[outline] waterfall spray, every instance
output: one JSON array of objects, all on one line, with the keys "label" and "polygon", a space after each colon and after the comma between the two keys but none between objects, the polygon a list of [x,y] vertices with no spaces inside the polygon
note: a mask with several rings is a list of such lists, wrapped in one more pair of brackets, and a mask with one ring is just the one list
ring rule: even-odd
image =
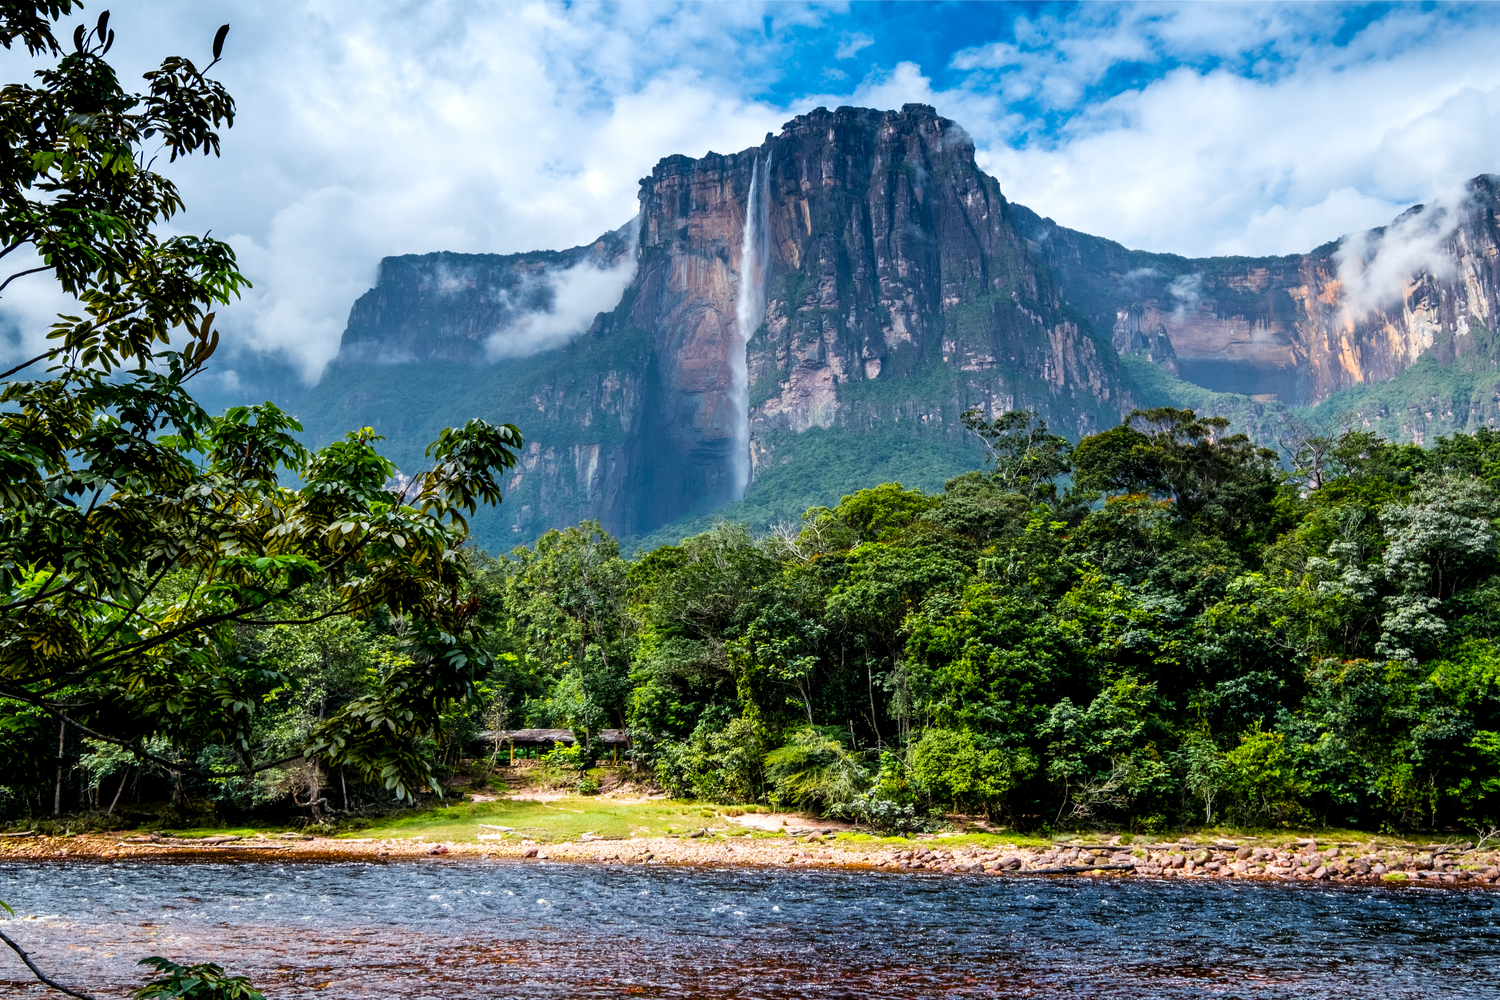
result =
[{"label": "waterfall spray", "polygon": [[732,444],[733,495],[737,498],[744,496],[750,476],[747,344],[762,320],[766,303],[765,281],[769,255],[769,196],[766,180],[760,177],[758,156],[752,167],[752,178],[747,194],[736,303],[736,338],[730,352],[731,387],[730,398],[734,410]]}]

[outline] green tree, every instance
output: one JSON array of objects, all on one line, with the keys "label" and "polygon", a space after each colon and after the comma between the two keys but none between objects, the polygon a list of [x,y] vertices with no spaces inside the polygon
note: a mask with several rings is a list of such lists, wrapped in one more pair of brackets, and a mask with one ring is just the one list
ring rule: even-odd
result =
[{"label": "green tree", "polygon": [[941,502],[940,498],[928,495],[917,489],[905,490],[900,482],[885,484],[844,496],[838,506],[826,514],[852,529],[860,541],[889,541],[896,537],[922,515],[938,507]]},{"label": "green tree", "polygon": [[516,564],[507,582],[506,603],[512,632],[521,638],[528,655],[542,672],[558,679],[552,696],[536,703],[531,711],[548,716],[532,720],[542,724],[561,722],[589,732],[624,719],[630,669],[624,615],[629,587],[628,568],[619,555],[619,545],[597,522],[585,522],[579,526],[545,533],[531,549],[519,548],[513,553]]},{"label": "green tree", "polygon": [[[0,125],[7,149],[0,165],[0,255],[21,261],[1,285],[44,272],[79,302],[78,316],[61,316],[48,335],[53,346],[0,375],[0,695],[90,738],[129,748],[137,757],[182,772],[204,745],[230,747],[245,775],[281,762],[252,759],[256,709],[285,677],[236,655],[233,628],[309,623],[289,602],[308,589],[331,588],[339,600],[315,617],[363,616],[382,608],[408,622],[405,656],[380,674],[370,690],[331,713],[300,749],[406,797],[432,777],[417,744],[452,701],[469,699],[486,660],[472,630],[460,548],[468,538],[465,515],[500,500],[498,475],[515,462],[519,431],[478,421],[443,432],[428,451],[435,465],[392,487],[396,468],[378,453],[368,428],[310,454],[297,440],[298,423],[269,404],[208,416],[185,390],[218,346],[213,312],[247,285],[227,244],[204,237],[163,237],[160,228],[182,205],[176,188],[154,164],[219,149],[219,129],[233,123],[233,99],[190,60],[173,56],[147,74],[144,92],[127,93],[104,58],[114,38],[103,15],[92,29],[80,26],[66,55],[47,24],[73,8],[61,3],[3,6],[0,36],[61,57],[55,67],[0,92]],[[147,749],[156,735],[170,740],[170,758]],[[228,29],[220,29],[213,46],[217,62]]]},{"label": "green tree", "polygon": [[634,664],[629,723],[644,741],[687,738],[706,716],[714,720],[711,725],[722,728],[740,712],[746,694],[736,676],[732,652],[764,602],[759,590],[781,570],[767,545],[757,542],[745,527],[719,522],[709,531],[647,555],[632,566],[631,617],[633,628]]},{"label": "green tree", "polygon": [[792,731],[787,743],[765,755],[766,777],[773,787],[775,802],[821,809],[826,813],[846,810],[863,789],[869,775],[835,731],[809,726]]},{"label": "green tree", "polygon": [[981,409],[974,408],[959,414],[963,426],[980,437],[987,449],[986,464],[992,464],[991,478],[1005,490],[1020,493],[1030,498],[1052,498],[1056,478],[1072,470],[1073,447],[1064,437],[1049,432],[1046,421],[1031,411],[1012,410],[986,422]]},{"label": "green tree", "polygon": [[912,746],[910,773],[916,784],[939,801],[962,807],[976,807],[990,813],[1020,781],[1029,776],[1036,763],[1027,749],[1006,749],[969,731],[933,728],[925,731]]},{"label": "green tree", "polygon": [[1046,775],[1061,790],[1060,803],[1054,823],[1068,819],[1089,824],[1128,815],[1139,800],[1154,798],[1165,790],[1170,773],[1152,737],[1159,734],[1159,716],[1155,709],[1156,688],[1131,676],[1120,677],[1103,690],[1084,708],[1065,698],[1053,706],[1037,734],[1047,739]]},{"label": "green tree", "polygon": [[1280,475],[1276,453],[1253,444],[1244,434],[1225,435],[1229,421],[1222,417],[1199,417],[1194,411],[1163,408],[1133,411],[1119,427],[1081,441],[1075,453],[1075,484],[1079,489],[1115,493],[1143,493],[1172,499],[1179,517],[1187,522],[1207,513],[1212,519],[1212,530],[1223,536],[1238,535],[1240,545],[1265,542],[1264,525],[1273,515],[1269,509]]},{"label": "green tree", "polygon": [[1239,745],[1226,754],[1227,786],[1231,797],[1228,812],[1229,818],[1248,824],[1289,825],[1307,817],[1303,800],[1309,788],[1298,772],[1295,758],[1283,733],[1264,730],[1259,725],[1241,735]]}]

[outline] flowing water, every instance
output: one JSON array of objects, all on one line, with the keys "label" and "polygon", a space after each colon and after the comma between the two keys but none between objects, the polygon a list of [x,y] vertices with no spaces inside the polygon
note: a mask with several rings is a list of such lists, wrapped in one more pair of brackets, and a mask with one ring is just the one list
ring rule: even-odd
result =
[{"label": "flowing water", "polygon": [[[180,961],[213,960],[251,976],[271,998],[871,997],[1152,997],[1355,998],[1500,997],[1500,895],[1477,891],[1123,878],[1033,878],[465,861],[395,863],[144,862],[0,865],[0,893],[19,913],[47,918],[3,924],[59,978],[115,997],[142,981],[134,960],[154,953]],[[0,997],[44,996],[13,959],[0,975]]]},{"label": "flowing water", "polygon": [[[736,340],[730,351],[730,400],[734,410],[733,457],[734,497],[742,497],[748,485],[750,472],[747,344],[760,324],[766,307],[766,275],[769,256],[769,201],[768,178],[762,178],[758,156],[752,167],[752,177],[747,193],[736,302]],[[768,157],[766,171],[769,175],[770,161]]]}]

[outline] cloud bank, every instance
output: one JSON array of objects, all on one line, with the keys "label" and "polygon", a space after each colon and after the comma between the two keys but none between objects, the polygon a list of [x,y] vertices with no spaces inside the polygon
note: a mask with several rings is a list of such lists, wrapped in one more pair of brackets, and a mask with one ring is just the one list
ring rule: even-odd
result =
[{"label": "cloud bank", "polygon": [[1425,273],[1439,280],[1450,278],[1458,266],[1450,246],[1466,203],[1461,199],[1457,204],[1441,202],[1411,210],[1384,229],[1353,234],[1342,242],[1335,253],[1343,295],[1341,303],[1344,322],[1351,325],[1363,319],[1373,311],[1388,308],[1400,302],[1407,283],[1412,276]]},{"label": "cloud bank", "polygon": [[518,322],[492,335],[486,343],[486,355],[493,360],[524,357],[562,346],[587,330],[598,313],[614,309],[636,272],[636,257],[629,254],[612,268],[602,268],[592,261],[586,260],[564,270],[548,273],[542,279],[550,285],[552,308],[543,311],[525,313]]}]

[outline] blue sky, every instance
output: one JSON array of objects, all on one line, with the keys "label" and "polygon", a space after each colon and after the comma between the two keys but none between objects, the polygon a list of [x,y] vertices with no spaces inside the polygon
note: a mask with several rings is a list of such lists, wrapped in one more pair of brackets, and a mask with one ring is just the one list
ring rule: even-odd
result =
[{"label": "blue sky", "polygon": [[[1006,195],[1064,223],[1141,248],[1194,255],[1293,253],[1389,220],[1412,202],[1455,198],[1465,178],[1500,166],[1500,5],[799,3],[621,4],[128,0],[111,4],[121,70],[135,76],[166,53],[203,54],[219,22],[233,25],[221,74],[240,105],[222,160],[173,166],[190,208],[179,225],[230,239],[256,288],[223,316],[234,349],[280,351],[313,380],[334,353],[351,304],[371,283],[382,255],[436,251],[505,252],[582,243],[633,215],[637,181],[665,154],[741,150],[815,105],[932,103],[971,132],[981,165],[999,178]],[[29,341],[61,303],[47,286],[17,284],[0,307]],[[4,79],[18,79],[28,66],[12,53]]]}]

